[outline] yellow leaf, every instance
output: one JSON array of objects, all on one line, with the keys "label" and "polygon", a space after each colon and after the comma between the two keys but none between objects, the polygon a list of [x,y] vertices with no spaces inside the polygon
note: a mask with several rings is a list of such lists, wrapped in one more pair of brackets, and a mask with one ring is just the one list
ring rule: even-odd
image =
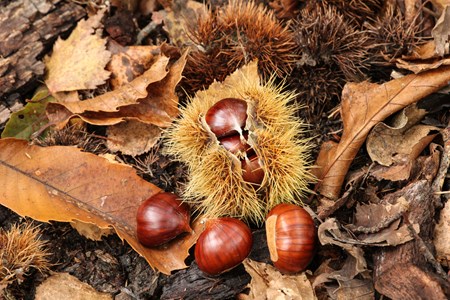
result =
[{"label": "yellow leaf", "polygon": [[100,37],[101,33],[100,25],[105,10],[100,10],[97,15],[93,16],[86,20],[81,20],[68,39],[64,40],[58,39],[55,43],[51,57],[46,57],[45,62],[47,70],[47,75],[45,81],[51,93],[66,91],[72,91],[84,89],[94,89],[99,85],[104,84],[109,77],[109,72],[105,70],[105,66],[109,62],[111,54],[106,49],[106,40]]}]

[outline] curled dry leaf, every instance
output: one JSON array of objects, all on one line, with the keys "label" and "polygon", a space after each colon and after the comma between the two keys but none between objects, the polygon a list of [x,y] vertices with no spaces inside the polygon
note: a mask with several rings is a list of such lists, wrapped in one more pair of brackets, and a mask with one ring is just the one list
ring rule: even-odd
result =
[{"label": "curled dry leaf", "polygon": [[136,233],[136,216],[137,210],[142,201],[159,192],[159,188],[137,176],[131,167],[109,162],[105,159],[89,153],[82,152],[77,148],[60,146],[47,147],[31,146],[26,141],[13,139],[1,139],[0,144],[0,186],[0,203],[23,216],[28,216],[37,220],[46,222],[50,220],[69,222],[76,220],[97,225],[101,229],[113,227],[121,238],[126,240],[138,253],[145,257],[149,264],[167,275],[173,270],[187,267],[184,262],[188,254],[188,250],[195,242],[199,232],[194,232],[163,247],[155,249],[144,248],[137,240]]},{"label": "curled dry leaf", "polygon": [[161,54],[155,60],[152,66],[140,76],[130,82],[115,90],[104,94],[89,100],[81,101],[74,103],[53,103],[47,106],[47,114],[51,124],[54,124],[61,128],[65,125],[70,118],[78,116],[86,122],[95,125],[111,125],[116,124],[126,119],[134,119],[144,123],[151,124],[162,127],[168,126],[178,113],[178,98],[175,92],[175,88],[181,78],[181,74],[185,64],[187,52],[175,62],[166,70],[169,58]]},{"label": "curled dry leaf", "polygon": [[[111,41],[109,48],[113,55],[108,68],[112,73],[111,85],[113,89],[117,89],[133,80],[149,68],[161,52],[167,53],[163,50],[169,48],[164,46],[133,46],[125,47]],[[114,152],[121,151],[123,154],[135,156],[149,151],[156,143],[159,139],[162,133],[162,129],[153,124],[148,124],[142,123],[136,120],[129,120],[115,125],[112,125],[107,128],[107,147]],[[142,98],[141,103],[147,100]]]},{"label": "curled dry leaf", "polygon": [[366,146],[368,153],[372,160],[384,166],[394,166],[385,170],[378,170],[377,177],[395,181],[396,180],[405,180],[409,178],[414,161],[436,136],[439,128],[433,126],[416,124],[426,115],[426,110],[417,108],[416,104],[412,104],[404,109],[392,120],[392,124],[379,123],[375,126],[367,137]]},{"label": "curled dry leaf", "polygon": [[322,245],[330,244],[332,245],[336,245],[346,250],[354,259],[354,277],[358,274],[367,270],[367,264],[365,259],[363,250],[359,246],[355,245],[358,243],[353,243],[355,240],[349,237],[349,234],[342,231],[339,222],[334,218],[329,218],[319,226],[318,231],[318,236],[319,240]]},{"label": "curled dry leaf", "polygon": [[[326,299],[342,299],[340,300],[349,299],[374,299],[374,289],[372,280],[369,271],[365,271],[361,274],[360,279],[354,278],[358,273],[355,268],[356,264],[356,260],[353,256],[348,256],[341,268],[342,269],[336,270],[331,267],[331,259],[326,260],[319,266],[314,274],[313,286],[316,290],[320,287],[323,292],[319,294],[320,299],[325,299],[324,296],[329,298]],[[337,284],[330,282],[334,280],[337,281]],[[327,293],[324,295],[325,293],[323,288],[325,288]]]},{"label": "curled dry leaf", "polygon": [[402,215],[408,209],[409,205],[407,201],[404,197],[400,197],[395,204],[388,203],[386,204],[375,204],[375,203],[360,205],[359,203],[356,208],[355,219],[354,224],[347,225],[347,228],[353,231],[364,232],[376,232],[386,227],[395,220],[399,219]]},{"label": "curled dry leaf", "polygon": [[282,274],[272,266],[265,263],[260,263],[247,258],[243,263],[246,270],[252,277],[250,284],[246,287],[250,289],[249,294],[240,294],[237,299],[244,300],[253,299],[268,300],[273,299],[312,300],[317,299],[310,282],[304,273],[293,275],[284,275]]},{"label": "curled dry leaf", "polygon": [[444,56],[446,46],[448,46],[449,39],[448,39],[450,32],[450,6],[445,6],[439,18],[436,22],[435,27],[433,28],[431,33],[434,39],[436,47],[435,51],[438,56]]},{"label": "curled dry leaf", "polygon": [[112,40],[108,44],[108,49],[112,54],[111,60],[108,65],[107,68],[112,74],[110,82],[112,89],[114,90],[130,82],[135,78],[141,75],[144,71],[149,69],[153,63],[159,56],[161,52],[160,46],[123,46]]},{"label": "curled dry leaf", "polygon": [[64,40],[58,39],[55,43],[51,57],[47,57],[45,60],[47,71],[45,82],[51,93],[66,91],[71,91],[85,89],[94,89],[99,85],[104,84],[109,77],[109,72],[105,70],[105,66],[109,62],[111,54],[106,49],[106,39],[101,38],[101,21],[105,12],[104,8],[95,15],[86,20],[81,20],[68,39]]},{"label": "curled dry leaf", "polygon": [[[413,72],[416,74],[426,71],[430,70],[435,69],[443,65],[450,65],[450,58],[444,58],[440,56],[436,53],[436,45],[435,41],[430,41],[417,47],[411,55],[405,56],[401,58],[396,59],[396,66],[399,68],[408,70]],[[445,55],[449,54],[448,46],[445,50]]]},{"label": "curled dry leaf", "polygon": [[344,128],[342,137],[339,144],[328,142],[323,145],[316,163],[319,168],[313,170],[316,176],[321,180],[316,187],[320,194],[330,199],[338,199],[342,185],[350,165],[366,138],[370,130],[379,122],[401,109],[446,86],[450,78],[450,67],[446,66],[435,70],[425,72],[417,75],[413,74],[380,85],[366,82],[360,83],[348,83],[344,88],[342,96],[341,113]]}]

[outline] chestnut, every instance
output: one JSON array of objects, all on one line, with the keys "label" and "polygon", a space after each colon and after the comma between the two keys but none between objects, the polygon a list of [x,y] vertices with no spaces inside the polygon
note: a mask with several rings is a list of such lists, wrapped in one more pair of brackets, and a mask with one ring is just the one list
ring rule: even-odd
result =
[{"label": "chestnut", "polygon": [[239,152],[244,153],[250,150],[250,145],[247,144],[246,141],[248,137],[248,133],[244,133],[242,137],[238,135],[227,136],[219,139],[220,144],[227,150],[232,153],[237,154]]},{"label": "chestnut", "polygon": [[138,209],[137,214],[137,236],[140,243],[147,247],[153,247],[161,245],[173,239],[177,236],[184,232],[191,232],[190,223],[189,206],[185,203],[183,203],[179,197],[172,193],[166,192],[161,192],[151,197],[142,203]]},{"label": "chestnut", "polygon": [[242,135],[242,130],[245,126],[246,121],[247,117],[247,105],[246,101],[240,99],[234,98],[226,98],[219,101],[209,108],[205,116],[205,120],[209,127],[211,131],[215,134],[217,138],[228,136],[238,133],[240,135]]},{"label": "chestnut", "polygon": [[252,233],[248,226],[240,220],[228,217],[206,220],[205,229],[200,235],[195,246],[195,259],[200,270],[209,275],[217,275],[229,270],[240,264],[249,254],[252,246]]},{"label": "chestnut", "polygon": [[258,157],[255,155],[251,155],[250,157],[246,157],[245,159],[241,161],[242,173],[242,178],[247,182],[255,184],[261,184],[264,178],[264,171],[261,166]]},{"label": "chestnut", "polygon": [[277,269],[285,273],[295,273],[304,270],[313,258],[315,250],[316,240],[316,231],[313,219],[306,210],[299,206],[292,204],[279,204],[270,211],[266,220],[266,232],[268,245],[271,259]]}]

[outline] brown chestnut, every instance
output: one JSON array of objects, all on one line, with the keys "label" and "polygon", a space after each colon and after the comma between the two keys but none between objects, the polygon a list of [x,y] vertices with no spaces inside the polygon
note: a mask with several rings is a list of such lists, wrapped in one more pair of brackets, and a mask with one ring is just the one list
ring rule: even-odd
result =
[{"label": "brown chestnut", "polygon": [[234,98],[226,98],[219,101],[209,108],[205,116],[205,120],[208,125],[210,129],[216,136],[218,138],[235,134],[237,133],[241,135],[246,122],[247,116],[247,105],[246,101],[240,99]]},{"label": "brown chestnut", "polygon": [[225,149],[234,154],[236,154],[239,152],[243,153],[247,152],[250,148],[250,147],[251,146],[246,143],[247,136],[248,138],[248,133],[244,133],[242,137],[238,135],[227,136],[219,139],[220,143]]},{"label": "brown chestnut", "polygon": [[151,197],[142,203],[138,209],[137,214],[137,236],[140,243],[147,247],[153,247],[161,245],[173,239],[180,234],[184,232],[191,232],[190,223],[189,206],[185,203],[183,203],[179,197],[172,193],[166,192],[162,192]]},{"label": "brown chestnut", "polygon": [[247,225],[241,221],[237,219],[226,217],[207,220],[204,231],[200,234],[195,247],[195,258],[200,270],[209,275],[217,275],[233,268],[241,263],[249,255],[252,245],[252,235],[251,231]]},{"label": "brown chestnut", "polygon": [[313,219],[305,209],[293,204],[279,204],[270,211],[266,220],[266,232],[268,245],[271,259],[275,267],[281,271],[287,273],[295,273],[304,270],[313,258],[315,250],[316,238],[316,231]]},{"label": "brown chestnut", "polygon": [[247,157],[241,161],[242,173],[242,178],[247,182],[255,184],[261,184],[264,178],[264,171],[261,166],[258,157],[255,155],[251,155],[253,156]]}]

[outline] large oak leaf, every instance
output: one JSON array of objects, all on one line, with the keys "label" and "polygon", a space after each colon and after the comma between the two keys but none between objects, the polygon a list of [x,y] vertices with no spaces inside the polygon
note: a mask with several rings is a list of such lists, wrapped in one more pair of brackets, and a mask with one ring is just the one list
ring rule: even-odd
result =
[{"label": "large oak leaf", "polygon": [[82,222],[95,224],[100,228],[113,227],[121,238],[126,240],[136,251],[146,258],[150,265],[167,274],[174,270],[186,267],[184,261],[188,254],[188,249],[195,243],[198,233],[194,232],[163,247],[151,249],[143,247],[137,240],[136,233],[136,212],[141,202],[160,191],[157,187],[137,176],[131,167],[110,162],[93,154],[82,152],[78,148],[64,146],[42,147],[29,145],[26,141],[9,138],[0,140],[0,203],[23,216],[28,216],[36,220],[46,222],[51,220],[66,222],[77,220]]},{"label": "large oak leaf", "polygon": [[366,138],[369,132],[377,123],[382,121],[394,113],[434,92],[446,86],[450,79],[450,66],[445,66],[440,68],[418,74],[414,74],[390,81],[381,85],[367,82],[357,83],[349,83],[345,86],[342,94],[341,115],[343,122],[343,134],[339,144],[327,143],[323,145],[316,163],[320,167],[315,170],[315,174],[320,180],[316,188],[324,196],[330,199],[337,199],[349,167]]}]

